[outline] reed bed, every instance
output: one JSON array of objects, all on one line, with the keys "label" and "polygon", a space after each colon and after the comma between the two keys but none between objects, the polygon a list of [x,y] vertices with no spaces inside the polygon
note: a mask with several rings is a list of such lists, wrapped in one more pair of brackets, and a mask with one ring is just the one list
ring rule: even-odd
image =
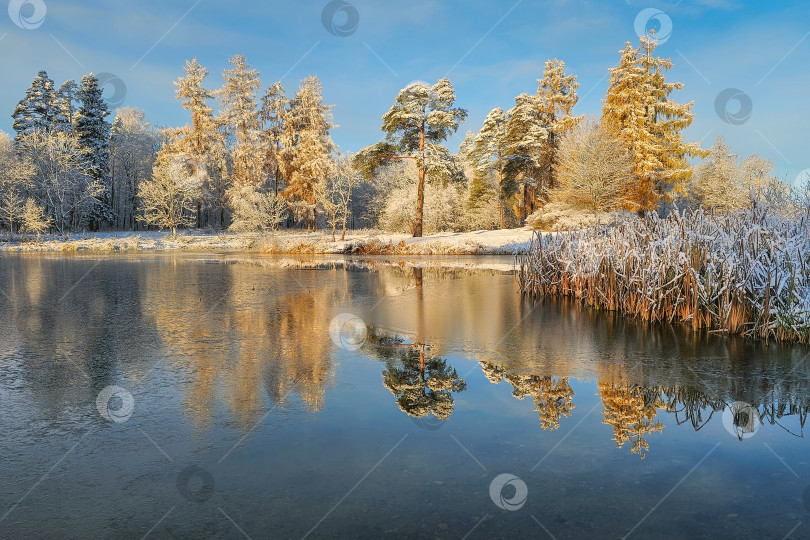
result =
[{"label": "reed bed", "polygon": [[620,218],[612,223],[575,231],[535,234],[528,250],[517,256],[520,292],[533,297],[555,296],[575,298],[588,307],[617,311],[649,322],[690,324],[693,328],[746,336],[750,338],[807,343],[810,339],[810,235],[807,212],[792,218],[780,216],[767,206],[755,204],[749,209],[727,214],[713,214],[702,210],[674,211],[664,218],[649,213],[643,217]]}]

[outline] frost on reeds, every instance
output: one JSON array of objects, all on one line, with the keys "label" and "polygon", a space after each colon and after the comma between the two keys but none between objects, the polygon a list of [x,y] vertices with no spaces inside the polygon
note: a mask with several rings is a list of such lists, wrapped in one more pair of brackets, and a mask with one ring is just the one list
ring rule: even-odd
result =
[{"label": "frost on reeds", "polygon": [[762,204],[754,204],[750,209],[715,215],[703,210],[673,211],[665,219],[651,213],[643,217],[621,218],[611,223],[577,231],[535,234],[529,249],[518,256],[520,289],[522,293],[535,297],[552,296],[574,297],[587,306],[616,311],[651,322],[685,322],[694,328],[743,335],[758,339],[792,340],[807,343],[810,339],[810,236],[808,211],[796,217],[783,217]]}]

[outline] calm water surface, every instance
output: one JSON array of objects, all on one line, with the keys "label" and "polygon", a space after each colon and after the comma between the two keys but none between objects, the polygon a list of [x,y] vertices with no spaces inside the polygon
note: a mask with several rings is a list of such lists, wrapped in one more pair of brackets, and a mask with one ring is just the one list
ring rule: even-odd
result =
[{"label": "calm water surface", "polygon": [[808,348],[753,344],[720,336],[697,335],[682,328],[653,328],[560,302],[533,303],[518,296],[510,259],[476,259],[492,269],[442,268],[417,268],[409,261],[265,258],[224,255],[137,255],[101,256],[2,255],[0,269],[0,537],[113,538],[368,538],[398,537],[451,538],[810,538],[810,445],[804,437],[810,391]]}]

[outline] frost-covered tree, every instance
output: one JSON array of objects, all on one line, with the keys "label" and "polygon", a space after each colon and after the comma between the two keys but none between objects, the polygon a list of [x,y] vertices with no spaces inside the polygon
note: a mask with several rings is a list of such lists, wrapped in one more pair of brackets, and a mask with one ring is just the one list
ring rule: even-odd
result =
[{"label": "frost-covered tree", "polygon": [[264,127],[262,134],[262,142],[265,152],[265,159],[264,163],[265,171],[272,177],[274,193],[278,194],[283,185],[282,171],[282,161],[284,157],[282,143],[284,134],[288,128],[291,104],[285,93],[281,82],[276,82],[267,89],[265,94],[262,98],[260,117]]},{"label": "frost-covered tree", "polygon": [[42,70],[35,77],[30,87],[26,90],[25,97],[19,101],[12,115],[13,121],[13,128],[17,139],[34,131],[50,129],[56,113],[55,108],[56,101],[53,82],[48,76],[46,71]]},{"label": "frost-covered tree", "polygon": [[110,168],[112,192],[111,191],[112,206],[115,216],[115,227],[133,229],[138,218],[137,195],[139,184],[150,177],[158,143],[158,137],[146,119],[143,111],[133,107],[124,107],[117,110],[111,130],[110,149]]},{"label": "frost-covered tree", "polygon": [[432,86],[422,82],[412,83],[400,91],[394,104],[383,117],[382,129],[386,136],[386,141],[364,148],[356,157],[356,165],[370,178],[377,168],[396,159],[410,159],[416,162],[418,170],[416,208],[412,231],[415,238],[423,235],[423,220],[425,180],[446,182],[463,179],[463,172],[455,159],[441,143],[457,131],[459,126],[467,118],[467,111],[453,106],[455,102],[455,92],[448,78],[442,78]]},{"label": "frost-covered tree", "polygon": [[96,202],[90,214],[91,226],[96,229],[101,222],[114,222],[114,217],[111,205],[111,191],[109,167],[109,157],[110,123],[105,119],[109,114],[107,105],[103,98],[98,79],[92,73],[83,77],[76,94],[79,106],[75,116],[74,130],[86,161],[89,174],[103,189],[96,197]]},{"label": "frost-covered tree", "polygon": [[169,229],[174,238],[178,227],[191,226],[196,222],[195,210],[196,201],[205,173],[198,168],[198,162],[190,156],[171,152],[165,145],[155,162],[152,177],[139,185],[138,194],[144,220],[147,224]]},{"label": "frost-covered tree", "polygon": [[29,197],[25,202],[21,216],[21,225],[20,229],[24,234],[24,240],[29,232],[35,234],[38,240],[41,234],[48,231],[51,221],[45,214],[43,209],[34,199]]},{"label": "frost-covered tree", "polygon": [[105,188],[92,174],[88,160],[76,137],[59,131],[50,132],[36,131],[21,138],[18,144],[21,153],[30,159],[35,169],[33,190],[39,202],[44,208],[47,217],[52,219],[53,227],[61,234],[70,229],[75,229],[88,221]]},{"label": "frost-covered tree", "polygon": [[680,191],[684,182],[691,176],[692,170],[687,158],[705,155],[696,143],[683,142],[681,131],[691,124],[694,115],[690,112],[694,102],[680,104],[670,98],[671,93],[684,87],[682,83],[673,83],[665,81],[665,74],[673,65],[670,59],[663,59],[654,55],[657,44],[653,34],[642,36],[640,48],[636,49],[628,41],[622,51],[619,66],[610,70],[610,83],[603,108],[603,119],[617,130],[630,150],[634,163],[635,182],[628,196],[631,209],[652,210],[670,190]]},{"label": "frost-covered tree", "polygon": [[350,156],[341,156],[334,161],[331,171],[327,178],[315,184],[315,190],[316,198],[326,216],[327,224],[332,228],[332,240],[335,240],[337,226],[342,226],[341,240],[345,240],[345,235],[350,211],[349,207],[352,200],[352,192],[362,179],[360,174],[352,165]]},{"label": "frost-covered tree", "polygon": [[574,208],[583,209],[595,212],[610,212],[623,206],[628,185],[632,182],[633,163],[623,140],[608,125],[591,120],[581,123],[564,137],[561,142],[556,166],[557,186],[551,190],[552,200],[564,202]]},{"label": "frost-covered tree", "polygon": [[76,112],[76,106],[75,106],[77,86],[75,82],[71,79],[64,82],[57,91],[55,95],[55,114],[53,122],[53,129],[62,131],[68,133],[72,133]]},{"label": "frost-covered tree", "polygon": [[250,185],[243,185],[232,195],[233,215],[233,222],[228,229],[238,232],[253,232],[258,231],[262,233],[276,229],[287,218],[287,206],[285,201],[273,192],[263,192]]},{"label": "frost-covered tree", "polygon": [[576,76],[565,72],[565,63],[557,59],[546,61],[543,78],[538,80],[538,89],[537,93],[542,117],[546,124],[547,135],[543,155],[543,168],[541,180],[545,188],[553,188],[556,184],[555,169],[558,159],[558,152],[561,140],[569,132],[574,129],[585,116],[573,116],[573,109],[578,101],[577,89],[580,85],[576,80]]},{"label": "frost-covered tree", "polygon": [[505,181],[511,186],[522,191],[521,201],[518,210],[518,220],[522,223],[534,209],[534,203],[538,190],[542,189],[543,155],[548,138],[547,120],[544,116],[538,96],[522,93],[515,98],[515,105],[507,112],[505,153],[506,163],[504,169]]},{"label": "frost-covered tree", "polygon": [[225,176],[225,142],[209,103],[214,97],[214,93],[204,87],[204,81],[209,71],[194,58],[184,65],[185,76],[178,79],[175,83],[175,95],[185,109],[191,113],[191,123],[183,127],[170,138],[175,140],[174,151],[185,154],[198,162],[197,168],[207,170],[207,175],[196,200],[198,227],[202,227],[203,203],[207,200],[212,203],[220,221],[220,227],[224,227],[224,213],[227,184]]},{"label": "frost-covered tree", "polygon": [[508,198],[512,193],[514,184],[505,181],[505,173],[507,146],[506,116],[502,108],[495,108],[486,116],[481,130],[474,138],[467,154],[473,165],[474,173],[471,197],[477,200],[485,199],[484,193],[488,191],[484,182],[487,177],[494,177],[496,186],[495,193],[498,202],[497,207],[499,212],[501,229],[505,228],[505,220],[504,207]]},{"label": "frost-covered tree", "polygon": [[0,131],[0,223],[4,223],[8,228],[10,233],[14,233],[14,226],[20,226],[26,194],[34,187],[33,178],[36,171],[29,157],[25,154],[18,151],[9,135]]},{"label": "frost-covered tree", "polygon": [[281,139],[285,154],[282,160],[282,173],[286,182],[284,195],[293,205],[294,211],[307,213],[309,226],[316,227],[316,207],[317,203],[315,185],[328,177],[332,162],[332,156],[336,148],[329,131],[334,127],[332,112],[332,106],[323,104],[322,85],[317,77],[309,76],[303,80],[291,104],[288,126]]},{"label": "frost-covered tree", "polygon": [[788,188],[776,177],[772,176],[773,164],[757,155],[753,155],[743,159],[737,154],[733,153],[722,137],[718,137],[709,152],[708,157],[695,167],[695,173],[686,186],[688,198],[704,207],[722,211],[732,211],[748,207],[752,200],[763,200],[773,192],[787,194]]},{"label": "frost-covered tree", "polygon": [[233,142],[231,148],[231,177],[234,187],[238,191],[244,184],[259,188],[264,184],[263,166],[263,154],[260,137],[260,119],[257,104],[257,93],[261,85],[258,71],[250,68],[244,56],[236,55],[229,60],[230,67],[223,71],[224,85],[216,92],[220,107],[218,119]]}]

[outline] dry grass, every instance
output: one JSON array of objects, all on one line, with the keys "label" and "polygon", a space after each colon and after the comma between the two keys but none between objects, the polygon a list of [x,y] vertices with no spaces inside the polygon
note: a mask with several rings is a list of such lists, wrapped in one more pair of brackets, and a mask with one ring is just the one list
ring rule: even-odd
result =
[{"label": "dry grass", "polygon": [[767,208],[760,206],[733,214],[711,215],[697,211],[660,218],[651,214],[643,218],[622,218],[607,226],[550,235],[537,233],[528,252],[518,257],[521,291],[527,295],[573,297],[588,306],[620,312],[646,321],[688,323],[694,328],[758,338],[810,342],[810,234],[807,217],[789,219],[776,215]]}]

